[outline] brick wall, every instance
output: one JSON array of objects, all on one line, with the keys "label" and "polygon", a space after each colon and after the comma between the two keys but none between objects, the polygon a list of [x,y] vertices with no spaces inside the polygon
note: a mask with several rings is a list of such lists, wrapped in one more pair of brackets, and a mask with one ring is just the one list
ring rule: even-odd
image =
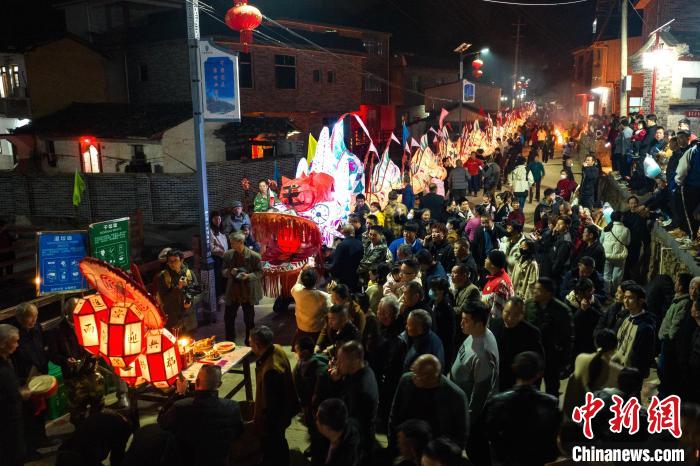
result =
[{"label": "brick wall", "polygon": [[[75,208],[72,204],[74,174],[37,175],[27,176],[9,172],[0,172],[0,195],[4,201],[0,205],[0,217],[11,221],[16,214],[38,219],[43,223],[65,224],[66,223],[83,224],[133,215],[137,208],[142,210],[145,224],[192,225],[198,222],[196,183],[195,174],[82,174],[87,186],[81,205]],[[242,200],[243,193],[240,181],[246,175],[254,188],[258,179],[272,177],[274,169],[274,159],[247,162],[233,161],[211,163],[207,166],[210,209],[220,209],[231,205],[233,200]],[[290,158],[277,159],[280,175],[294,177],[298,159]]]}]

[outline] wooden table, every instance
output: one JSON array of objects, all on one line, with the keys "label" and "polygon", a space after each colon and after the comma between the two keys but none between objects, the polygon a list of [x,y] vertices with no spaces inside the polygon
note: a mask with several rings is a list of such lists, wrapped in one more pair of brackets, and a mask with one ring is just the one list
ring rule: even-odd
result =
[{"label": "wooden table", "polygon": [[[227,373],[234,374],[239,374],[243,376],[243,380],[230,390],[224,397],[230,399],[243,388],[245,388],[246,401],[253,401],[253,395],[252,380],[250,370],[250,355],[252,352],[251,347],[238,347],[233,351],[223,354],[220,360],[210,363],[196,362],[181,372],[182,374],[193,386],[198,373],[202,366],[206,364],[214,364],[221,367],[222,375]],[[137,428],[140,424],[138,410],[138,400],[151,401],[161,403],[168,399],[169,395],[148,385],[141,387],[129,388],[128,396],[130,404],[129,413],[131,420]]]}]

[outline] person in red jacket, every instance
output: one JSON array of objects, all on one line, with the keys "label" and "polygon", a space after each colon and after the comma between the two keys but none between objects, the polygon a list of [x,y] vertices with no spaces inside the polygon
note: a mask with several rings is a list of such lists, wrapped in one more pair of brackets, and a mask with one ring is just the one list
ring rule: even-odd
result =
[{"label": "person in red jacket", "polygon": [[565,201],[569,202],[573,193],[576,189],[578,185],[575,181],[569,178],[566,170],[561,170],[560,175],[560,179],[557,184],[557,190],[559,194]]},{"label": "person in red jacket", "polygon": [[466,168],[470,176],[469,185],[469,190],[473,196],[477,196],[478,192],[481,187],[481,172],[484,166],[484,162],[476,157],[476,152],[472,151],[469,157],[466,162]]}]

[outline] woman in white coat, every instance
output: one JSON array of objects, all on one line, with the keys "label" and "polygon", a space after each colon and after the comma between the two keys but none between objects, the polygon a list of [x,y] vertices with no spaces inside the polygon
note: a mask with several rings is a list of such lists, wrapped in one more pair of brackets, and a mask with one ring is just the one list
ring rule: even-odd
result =
[{"label": "woman in white coat", "polygon": [[535,182],[531,172],[527,171],[525,163],[525,158],[522,156],[518,156],[516,160],[516,167],[510,174],[509,179],[512,190],[516,198],[520,201],[520,205],[524,206],[529,192],[530,186]]},{"label": "woman in white coat", "polygon": [[606,291],[609,295],[613,289],[615,291],[622,278],[623,273],[630,243],[630,231],[622,222],[622,212],[616,211],[611,214],[611,222],[605,228],[602,235],[602,242],[606,258],[604,272],[604,280],[607,288]]}]

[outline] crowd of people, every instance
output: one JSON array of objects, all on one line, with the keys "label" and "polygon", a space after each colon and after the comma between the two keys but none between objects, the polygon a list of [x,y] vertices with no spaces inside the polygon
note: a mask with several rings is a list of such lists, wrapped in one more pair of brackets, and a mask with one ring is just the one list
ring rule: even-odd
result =
[{"label": "crowd of people", "polygon": [[[659,128],[651,116],[632,130],[629,119],[592,120],[587,130],[556,133],[552,126],[532,118],[489,156],[479,149],[449,168],[443,191],[434,183],[425,194],[414,196],[408,179],[401,190],[392,191],[384,208],[359,194],[324,267],[304,266],[292,291],[296,331],[291,345],[298,362],[294,365],[269,328],[255,324],[255,306],[262,299],[260,246],[253,239],[249,215],[237,201],[229,215],[211,213],[211,240],[227,340],[234,340],[237,311],[242,308],[246,341],[257,359],[253,425],[264,465],[285,466],[290,460],[285,432],[297,414],[308,430],[309,446],[303,453],[313,465],[348,466],[399,464],[406,466],[453,466],[468,461],[476,465],[540,465],[571,457],[571,446],[654,440],[676,445],[668,434],[613,435],[605,422],[595,423],[595,440],[587,440],[571,415],[592,391],[610,407],[614,394],[626,400],[636,397],[645,406],[650,384],[660,397],[679,395],[683,402],[682,416],[687,426],[700,424],[700,278],[686,273],[646,280],[652,225],[657,221],[690,234],[697,224],[688,208],[700,189],[700,163],[687,129],[679,128],[667,144],[678,148],[664,161]],[[21,307],[12,326],[0,324],[0,412],[11,421],[0,424],[0,463],[20,464],[24,443],[31,454],[47,440],[24,385],[33,372],[45,373],[48,360],[59,362],[75,391],[69,397],[78,440],[64,443],[59,459],[97,457],[112,448],[111,464],[189,464],[224,465],[230,460],[230,444],[245,431],[239,404],[218,396],[221,374],[215,366],[203,366],[192,393],[184,381],[178,381],[173,399],[163,409],[156,424],[135,431],[127,452],[128,426],[113,444],[86,454],[85,443],[96,423],[118,422],[117,414],[102,411],[102,390],[93,359],[76,344],[68,305],[62,325],[51,335],[43,335],[32,306]],[[186,333],[192,278],[179,251],[164,251],[164,268],[154,285],[170,327]],[[634,190],[641,169],[648,192],[629,196],[626,209],[608,212],[597,185],[603,174],[598,156],[585,139],[591,130],[609,139],[614,169]],[[544,186],[545,164],[555,158],[556,137],[564,137],[560,178],[555,186]],[[654,182],[643,169],[646,153],[673,175],[675,189],[659,175]],[[268,211],[277,195],[261,180],[253,211]],[[582,166],[578,181],[572,169],[576,155]],[[532,219],[525,217],[525,205],[536,202]],[[387,446],[379,446],[377,434],[387,434]],[[697,450],[697,438],[679,440]]]}]

